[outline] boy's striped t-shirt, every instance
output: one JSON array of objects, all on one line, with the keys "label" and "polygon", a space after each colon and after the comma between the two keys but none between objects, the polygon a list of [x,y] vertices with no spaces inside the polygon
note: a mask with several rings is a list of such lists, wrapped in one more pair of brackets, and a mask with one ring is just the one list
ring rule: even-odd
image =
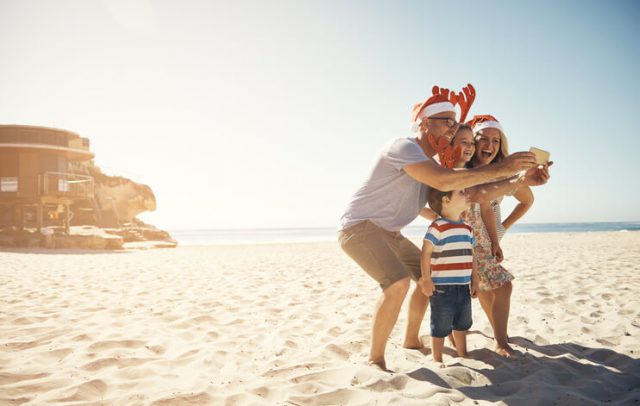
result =
[{"label": "boy's striped t-shirt", "polygon": [[437,285],[448,285],[469,284],[471,280],[473,257],[473,248],[474,240],[471,227],[466,224],[462,221],[454,221],[441,217],[433,222],[429,227],[424,239],[432,243],[434,247],[431,258],[431,275],[433,283]]}]

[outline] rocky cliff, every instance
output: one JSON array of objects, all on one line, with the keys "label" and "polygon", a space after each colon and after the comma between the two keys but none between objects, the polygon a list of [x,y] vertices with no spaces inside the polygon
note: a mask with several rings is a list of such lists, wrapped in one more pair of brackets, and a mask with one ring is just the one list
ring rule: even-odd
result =
[{"label": "rocky cliff", "polygon": [[124,224],[134,222],[135,217],[139,214],[146,211],[155,211],[156,207],[156,200],[152,190],[149,186],[137,183],[127,178],[116,176],[110,176],[103,173],[98,166],[91,165],[87,167],[87,175],[94,177],[95,187],[95,202],[100,212],[99,225],[102,227],[118,227]]}]

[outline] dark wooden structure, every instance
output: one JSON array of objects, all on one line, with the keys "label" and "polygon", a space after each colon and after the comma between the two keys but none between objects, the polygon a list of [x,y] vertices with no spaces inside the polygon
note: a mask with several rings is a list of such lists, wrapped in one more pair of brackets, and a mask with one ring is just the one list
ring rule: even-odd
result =
[{"label": "dark wooden structure", "polygon": [[68,231],[70,220],[70,205],[75,201],[81,199],[94,199],[94,179],[86,175],[84,170],[79,170],[86,162],[94,159],[94,154],[89,151],[89,140],[69,131],[44,127],[17,125],[0,125],[0,230],[16,230],[35,229],[40,230],[45,226],[61,226]]}]

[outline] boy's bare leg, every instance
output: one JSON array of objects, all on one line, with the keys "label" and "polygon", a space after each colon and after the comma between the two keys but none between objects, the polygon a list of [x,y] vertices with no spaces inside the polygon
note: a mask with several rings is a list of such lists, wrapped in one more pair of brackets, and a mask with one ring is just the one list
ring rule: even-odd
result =
[{"label": "boy's bare leg", "polygon": [[492,316],[494,323],[494,334],[496,345],[496,352],[501,355],[507,357],[513,354],[514,352],[513,348],[509,346],[507,330],[509,314],[510,312],[510,299],[512,290],[512,286],[511,282],[508,282],[499,288],[493,291],[495,295],[492,308]]},{"label": "boy's bare leg", "polygon": [[442,363],[443,361],[442,359],[444,343],[444,338],[432,337],[432,353],[434,361]]},{"label": "boy's bare leg", "polygon": [[404,348],[413,349],[421,349],[425,345],[421,342],[419,333],[421,324],[429,304],[429,298],[423,294],[419,286],[416,286],[410,300],[408,312],[408,320],[405,337],[403,345]]},{"label": "boy's bare leg", "polygon": [[458,356],[463,357],[468,357],[467,350],[466,339],[467,335],[467,331],[463,331],[453,330],[452,334],[455,340],[455,345],[456,351]]},{"label": "boy's bare leg", "polygon": [[387,287],[378,301],[374,313],[373,320],[371,344],[369,363],[377,366],[383,370],[387,370],[384,356],[386,344],[389,336],[396,322],[403,302],[409,288],[409,277],[400,280]]}]

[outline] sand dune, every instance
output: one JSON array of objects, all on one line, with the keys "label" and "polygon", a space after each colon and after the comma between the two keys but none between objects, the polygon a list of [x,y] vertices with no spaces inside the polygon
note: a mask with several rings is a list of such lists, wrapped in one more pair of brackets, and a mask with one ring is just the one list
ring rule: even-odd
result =
[{"label": "sand dune", "polygon": [[[379,288],[333,243],[238,246],[184,247],[173,250],[132,251],[112,253],[0,251],[0,404],[115,405],[347,405],[393,404],[398,405],[503,403],[508,404],[640,404],[640,232],[508,235],[503,243],[507,266],[515,275],[510,334],[518,355],[506,360],[492,352],[491,328],[474,300],[474,325],[469,336],[470,359],[456,358],[451,350],[446,351],[444,369],[433,363],[428,350],[414,351],[400,348],[407,310],[403,312],[388,345],[387,364],[397,372],[385,373],[366,365],[370,319]],[[428,326],[425,322],[422,332],[427,342]]]}]

